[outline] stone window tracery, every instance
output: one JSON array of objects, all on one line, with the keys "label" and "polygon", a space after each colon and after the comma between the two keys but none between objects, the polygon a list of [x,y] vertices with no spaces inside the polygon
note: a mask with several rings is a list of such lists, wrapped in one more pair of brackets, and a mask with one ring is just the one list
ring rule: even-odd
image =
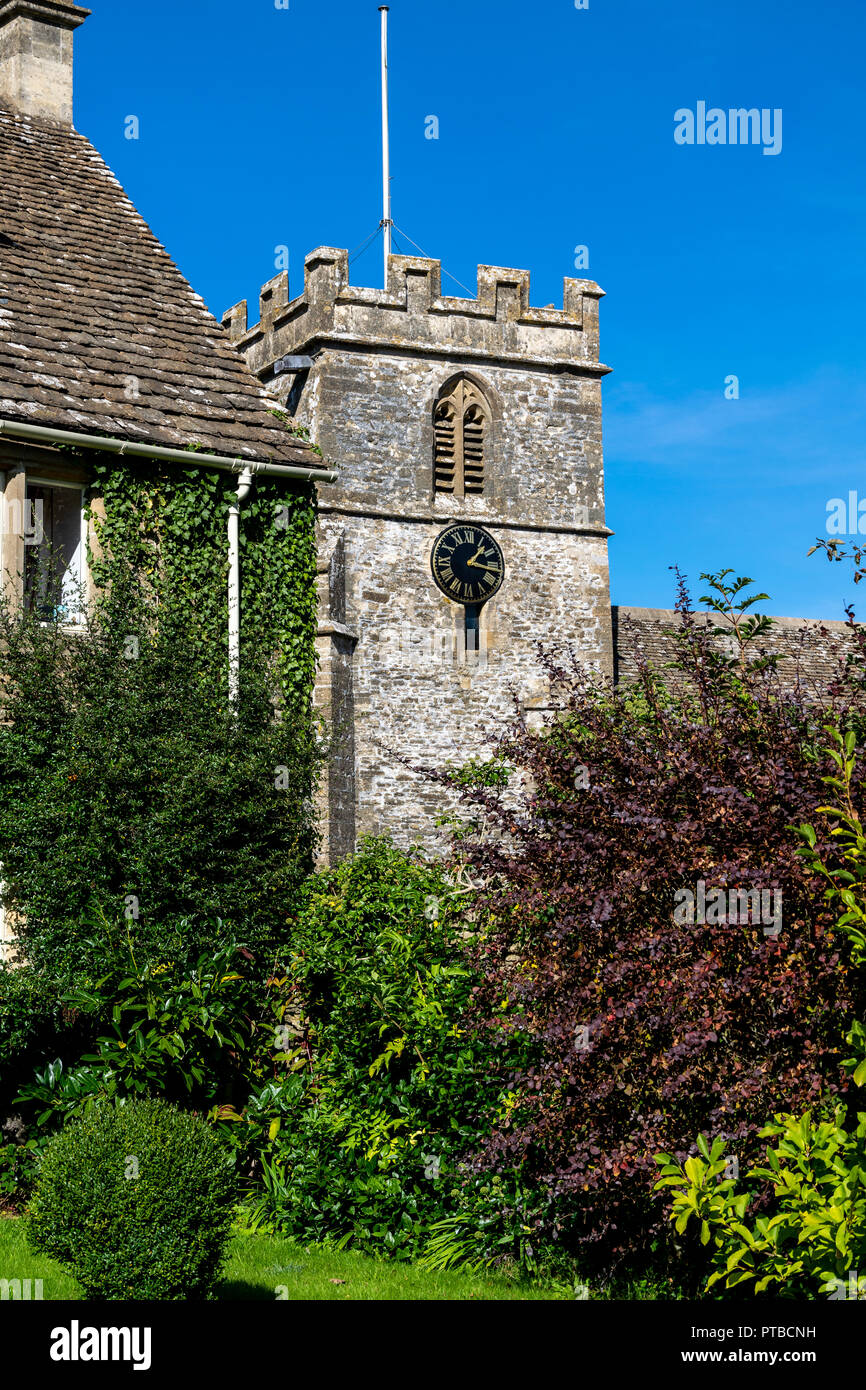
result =
[{"label": "stone window tracery", "polygon": [[434,410],[434,491],[459,497],[484,494],[485,474],[488,464],[491,418],[490,408],[480,388],[468,378],[462,377],[442,390]]}]

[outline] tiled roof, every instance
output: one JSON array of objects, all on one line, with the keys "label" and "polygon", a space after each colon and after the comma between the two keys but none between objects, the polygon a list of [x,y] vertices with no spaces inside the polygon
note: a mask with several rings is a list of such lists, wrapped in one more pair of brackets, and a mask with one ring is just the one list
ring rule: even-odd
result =
[{"label": "tiled roof", "polygon": [[94,147],[79,132],[0,110],[0,418],[178,448],[197,443],[207,453],[318,467],[320,458],[269,414],[262,387],[136,210]]}]

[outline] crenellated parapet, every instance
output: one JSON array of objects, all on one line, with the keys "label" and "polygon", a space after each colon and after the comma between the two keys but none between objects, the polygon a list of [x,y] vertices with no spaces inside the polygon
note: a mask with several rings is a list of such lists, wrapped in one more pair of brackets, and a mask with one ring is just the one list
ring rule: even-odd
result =
[{"label": "crenellated parapet", "polygon": [[261,288],[258,323],[248,328],[246,301],[234,306],[223,316],[223,325],[255,371],[264,376],[277,358],[312,351],[318,345],[346,345],[381,351],[389,348],[429,355],[455,356],[574,369],[600,376],[610,370],[599,362],[598,303],[604,293],[594,281],[565,278],[563,308],[530,306],[530,272],[486,265],[479,266],[476,299],[446,296],[441,293],[441,262],[428,258],[391,255],[387,290],[350,285],[348,250],[320,247],[305,258],[304,293],[290,301],[288,274],[284,271]]}]

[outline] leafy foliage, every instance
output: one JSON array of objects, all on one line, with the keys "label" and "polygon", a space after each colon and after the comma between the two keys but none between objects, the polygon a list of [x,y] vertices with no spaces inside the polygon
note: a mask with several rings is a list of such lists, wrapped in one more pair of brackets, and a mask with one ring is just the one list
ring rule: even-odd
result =
[{"label": "leafy foliage", "polygon": [[88,557],[93,584],[87,626],[73,637],[60,625],[5,609],[0,613],[0,794],[0,843],[5,905],[14,914],[29,963],[66,982],[81,969],[81,929],[95,904],[111,917],[127,909],[136,941],[147,940],[165,954],[183,920],[191,960],[212,944],[209,924],[217,920],[256,945],[281,938],[291,893],[310,868],[313,836],[310,795],[316,756],[310,698],[315,664],[316,566],[312,488],[289,491],[279,480],[258,479],[245,505],[242,536],[241,709],[233,710],[228,693],[226,520],[236,485],[231,476],[197,468],[112,459],[77,451],[90,476],[87,509],[98,542]]},{"label": "leafy foliage", "polygon": [[826,900],[841,911],[835,926],[849,939],[855,964],[866,969],[866,835],[860,815],[854,804],[857,757],[857,739],[853,729],[844,733],[838,728],[828,726],[824,729],[832,741],[825,751],[828,757],[836,766],[839,775],[827,775],[821,779],[837,793],[840,804],[819,806],[817,812],[830,818],[833,859],[839,861],[830,866],[816,853],[817,833],[812,825],[803,825],[800,832],[804,843],[800,851],[811,869],[827,881]]},{"label": "leafy foliage", "polygon": [[485,1055],[465,1029],[464,1018],[475,981],[465,963],[460,893],[437,866],[396,850],[388,840],[370,840],[337,868],[311,880],[292,930],[293,953],[287,967],[285,1024],[292,1037],[284,1054],[289,1076],[261,1093],[272,1139],[262,1154],[264,1194],[254,1220],[271,1222],[303,1239],[330,1237],[408,1257],[424,1247],[429,1225],[458,1209],[473,1180],[460,1169],[461,1156],[475,1145],[499,1105],[502,1081],[495,1059]]},{"label": "leafy foliage", "polygon": [[[485,1030],[491,1048],[521,1039],[528,1059],[510,1081],[517,1100],[480,1149],[478,1166],[505,1174],[519,1170],[523,1182],[546,1196],[535,1235],[612,1274],[627,1257],[635,1270],[664,1255],[666,1229],[660,1197],[653,1194],[653,1155],[664,1149],[684,1161],[698,1131],[727,1140],[745,1165],[758,1157],[758,1133],[768,1114],[846,1092],[849,1083],[841,1064],[846,1017],[858,1014],[863,988],[844,941],[832,934],[833,912],[818,898],[792,828],[812,813],[816,780],[829,764],[821,749],[820,720],[857,714],[858,691],[849,687],[828,709],[812,708],[761,650],[766,624],[750,616],[742,582],[722,575],[705,577],[718,621],[731,643],[721,652],[710,625],[696,620],[681,582],[675,666],[664,678],[643,663],[636,687],[609,695],[563,657],[549,659],[548,675],[561,707],[554,725],[538,732],[519,719],[497,754],[520,773],[513,788],[465,787],[462,795],[471,817],[483,814],[487,835],[462,839],[458,851],[469,872],[486,884],[480,906],[497,925],[476,943],[475,962],[484,982],[476,997],[471,1024]],[[688,923],[673,917],[678,897],[703,882],[707,891],[765,890],[780,895],[784,921],[779,935],[766,934],[756,911]],[[819,853],[832,845],[829,828],[815,834]]]},{"label": "leafy foliage", "polygon": [[[857,763],[856,735],[852,728],[843,733],[841,729],[829,725],[825,731],[831,737],[831,744],[825,751],[839,773],[821,779],[836,792],[840,804],[818,807],[818,813],[827,816],[831,821],[832,859],[829,865],[817,850],[817,833],[811,824],[802,825],[799,832],[803,842],[800,852],[809,868],[827,882],[824,898],[839,913],[835,929],[848,940],[853,963],[863,976],[866,971],[866,836],[859,811],[855,807],[855,774]],[[856,1086],[866,1087],[866,1028],[862,1019],[855,1019],[845,1039],[855,1050],[855,1055],[844,1062]]]},{"label": "leafy foliage", "polygon": [[[227,692],[227,516],[236,494],[236,478],[192,465],[188,469],[124,459],[122,467],[96,454],[88,460],[92,477],[88,512],[96,531],[99,551],[89,557],[94,581],[103,594],[128,587],[131,579],[182,612],[198,654],[197,668],[206,664],[223,698]],[[288,489],[280,480],[258,477],[244,505],[240,539],[243,591],[241,642],[246,662],[262,649],[276,655],[282,697],[296,717],[306,715],[314,672],[316,558],[313,488]]]},{"label": "leafy foliage", "polygon": [[32,1076],[34,1068],[59,1056],[69,1058],[76,1056],[91,1036],[87,1027],[63,1002],[53,981],[24,966],[13,968],[0,966],[0,1120],[6,1116],[21,1083]]},{"label": "leafy foliage", "polygon": [[0,1144],[0,1211],[5,1204],[14,1205],[29,1195],[36,1178],[38,1170],[37,1142],[29,1140],[23,1143]]},{"label": "leafy foliage", "polygon": [[[713,1243],[712,1268],[706,1288],[804,1299],[844,1292],[848,1271],[866,1263],[866,1114],[860,1114],[853,1132],[844,1127],[844,1105],[827,1119],[781,1114],[760,1131],[760,1137],[776,1141],[766,1149],[766,1162],[746,1174],[744,1187],[728,1175],[724,1141],[716,1138],[710,1146],[703,1135],[698,1142],[699,1153],[680,1164],[666,1154],[655,1158],[662,1171],[656,1187],[673,1189],[672,1219],[681,1235],[693,1219],[699,1225],[702,1244]],[[773,1199],[768,1211],[747,1215],[766,1184],[772,1185]]]},{"label": "leafy foliage", "polygon": [[92,982],[83,981],[64,995],[64,1005],[91,1019],[97,1036],[91,1052],[85,1052],[71,1068],[58,1058],[22,1088],[17,1100],[39,1128],[87,1111],[100,1101],[151,1096],[208,1110],[230,1102],[236,1090],[243,1088],[244,1057],[252,1036],[257,982],[247,963],[253,958],[230,940],[191,966],[144,957],[139,961],[129,940],[121,938],[108,960],[106,973]]},{"label": "leafy foliage", "polygon": [[196,1300],[212,1297],[226,1256],[236,1190],[231,1159],[215,1134],[201,1120],[158,1101],[138,1100],[116,1107],[103,1102],[59,1133],[46,1151],[27,1219],[28,1238],[34,1249],[60,1261],[77,1279],[88,1299],[121,1299]]},{"label": "leafy foliage", "polygon": [[[255,946],[282,938],[292,893],[309,870],[313,837],[309,791],[315,753],[308,724],[274,715],[272,678],[264,661],[245,667],[244,698],[236,715],[218,689],[182,611],[160,607],[158,623],[118,589],[93,616],[87,631],[70,639],[58,628],[6,616],[0,648],[5,720],[0,729],[0,860],[4,867],[4,903],[15,915],[24,952],[31,965],[63,982],[89,966],[82,954],[94,908],[113,918],[126,914],[133,943],[171,958],[181,948],[193,959],[212,945],[215,920]],[[187,933],[187,946],[178,948],[178,923]]]}]

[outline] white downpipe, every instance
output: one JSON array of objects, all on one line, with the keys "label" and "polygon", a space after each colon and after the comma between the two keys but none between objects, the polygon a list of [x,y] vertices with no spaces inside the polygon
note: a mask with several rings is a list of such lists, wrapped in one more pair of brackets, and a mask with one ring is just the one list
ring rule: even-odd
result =
[{"label": "white downpipe", "polygon": [[244,468],[238,481],[236,501],[230,507],[228,519],[228,555],[229,563],[228,586],[228,650],[229,672],[229,697],[232,705],[237,706],[239,699],[240,645],[240,561],[239,524],[241,505],[250,492],[253,476],[251,468]]},{"label": "white downpipe", "polygon": [[6,577],[4,569],[6,554],[6,543],[5,538],[9,522],[6,506],[7,471],[5,469],[0,472],[0,589],[5,593],[6,583]]}]

